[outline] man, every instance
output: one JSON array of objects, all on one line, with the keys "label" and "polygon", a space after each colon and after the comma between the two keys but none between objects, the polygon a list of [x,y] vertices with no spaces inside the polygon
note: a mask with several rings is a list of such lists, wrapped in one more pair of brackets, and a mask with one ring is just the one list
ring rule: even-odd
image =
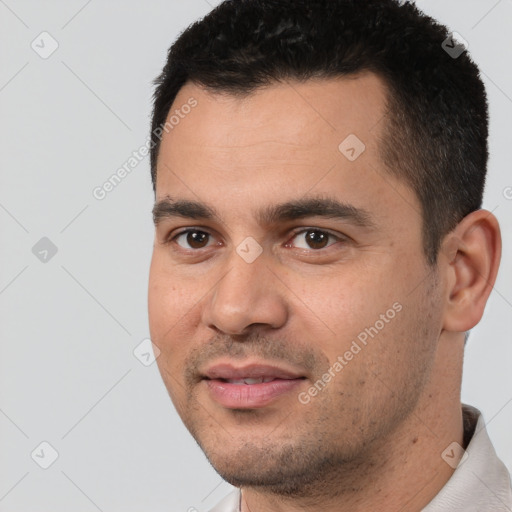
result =
[{"label": "man", "polygon": [[152,174],[156,197],[154,212],[156,232],[149,288],[149,313],[152,340],[161,352],[157,365],[180,417],[221,476],[238,488],[213,511],[473,511],[512,510],[510,475],[493,450],[480,412],[459,402],[465,334],[480,321],[497,273],[502,249],[497,218],[481,208],[488,153],[487,99],[475,64],[444,27],[419,12],[413,4],[390,0],[227,0],[185,31],[173,45],[156,88],[152,127]]}]

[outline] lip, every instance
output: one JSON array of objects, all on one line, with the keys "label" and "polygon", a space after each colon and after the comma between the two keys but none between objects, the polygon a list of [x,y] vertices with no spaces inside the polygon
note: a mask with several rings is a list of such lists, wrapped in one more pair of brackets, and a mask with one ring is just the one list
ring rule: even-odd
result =
[{"label": "lip", "polygon": [[[210,366],[201,374],[207,387],[210,397],[220,405],[229,409],[255,409],[265,407],[281,397],[294,391],[305,380],[305,376],[293,370],[272,364],[257,363],[241,366],[236,366],[230,363],[223,363]],[[240,380],[245,378],[252,379],[257,378],[274,379],[268,382],[249,384],[230,383],[226,380]]]},{"label": "lip", "polygon": [[212,380],[215,379],[240,379],[247,378],[272,377],[280,379],[294,379],[303,377],[303,375],[297,372],[276,365],[260,363],[247,364],[243,366],[236,366],[230,363],[219,363],[211,366],[202,372],[202,376]]}]

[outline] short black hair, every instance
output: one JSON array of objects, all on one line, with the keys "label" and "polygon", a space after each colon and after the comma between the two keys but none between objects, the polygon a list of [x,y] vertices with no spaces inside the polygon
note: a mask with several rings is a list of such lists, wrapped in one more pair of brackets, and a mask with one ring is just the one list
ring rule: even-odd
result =
[{"label": "short black hair", "polygon": [[226,0],[206,16],[186,29],[169,49],[167,61],[162,72],[155,80],[154,104],[151,131],[151,170],[153,186],[156,191],[157,161],[162,130],[172,105],[180,89],[189,81],[212,91],[241,95],[248,94],[266,85],[290,79],[302,81],[314,78],[331,78],[355,75],[367,71],[375,73],[385,82],[387,90],[387,114],[379,150],[387,171],[407,183],[417,195],[422,208],[424,253],[428,263],[435,266],[442,238],[471,212],[481,208],[488,157],[488,107],[485,89],[477,67],[462,46],[454,41],[447,28],[424,14],[411,1],[389,0]]}]

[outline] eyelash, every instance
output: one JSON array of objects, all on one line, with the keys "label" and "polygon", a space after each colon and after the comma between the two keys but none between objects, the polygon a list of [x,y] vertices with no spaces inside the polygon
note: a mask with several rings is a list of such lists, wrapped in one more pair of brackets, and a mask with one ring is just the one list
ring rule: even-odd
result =
[{"label": "eyelash", "polygon": [[[347,237],[335,235],[329,231],[313,227],[307,227],[309,228],[304,228],[292,234],[291,240],[302,234],[312,231],[326,235],[331,239],[332,238],[336,240],[336,242],[320,249],[307,249],[299,248],[300,250],[305,251],[320,252],[328,250],[328,248],[337,243],[347,241]],[[204,249],[206,249],[211,246],[208,246],[198,249],[186,249],[180,246],[176,241],[179,237],[193,232],[204,233],[210,237],[212,236],[209,232],[202,229],[194,228],[188,228],[181,231],[172,236],[170,236],[165,240],[165,244],[169,244],[174,243],[184,251],[197,253]],[[286,245],[288,246],[288,241]]]}]

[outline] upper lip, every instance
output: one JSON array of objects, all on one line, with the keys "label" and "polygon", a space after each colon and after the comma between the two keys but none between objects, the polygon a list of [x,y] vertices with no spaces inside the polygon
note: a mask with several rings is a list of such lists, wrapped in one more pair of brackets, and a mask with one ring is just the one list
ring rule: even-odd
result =
[{"label": "upper lip", "polygon": [[212,379],[226,379],[224,380],[251,378],[269,378],[290,379],[303,378],[304,376],[299,373],[271,364],[250,364],[242,366],[238,366],[228,363],[222,363],[220,364],[215,364],[207,368],[202,374],[203,378]]}]

